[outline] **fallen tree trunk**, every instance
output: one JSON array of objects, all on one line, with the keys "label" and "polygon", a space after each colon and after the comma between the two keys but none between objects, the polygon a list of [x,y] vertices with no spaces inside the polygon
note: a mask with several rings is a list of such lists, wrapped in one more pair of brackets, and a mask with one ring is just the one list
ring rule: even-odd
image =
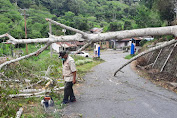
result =
[{"label": "fallen tree trunk", "polygon": [[0,66],[0,70],[1,70],[3,66],[8,65],[8,64],[16,62],[26,58],[28,58],[35,55],[37,56],[49,46],[51,45],[51,43],[47,43],[46,45],[35,52],[29,54],[18,58],[13,60],[7,61],[6,62],[1,64]]},{"label": "fallen tree trunk", "polygon": [[156,50],[161,49],[168,46],[173,44],[177,42],[177,40],[172,40],[168,42],[163,44],[149,49],[137,55],[131,59],[126,63],[119,68],[119,69],[114,72],[114,76],[115,76],[117,72],[118,72],[127,65],[138,58],[148,53],[152,52]]},{"label": "fallen tree trunk", "polygon": [[[22,89],[24,90],[19,90],[20,93],[34,93],[44,91],[44,90],[45,89]],[[60,88],[55,88],[54,91],[63,90],[65,88],[63,87],[58,87]],[[45,91],[49,92],[51,90],[46,90]]]},{"label": "fallen tree trunk", "polygon": [[[46,90],[42,89],[36,90],[38,89],[34,90],[36,89],[31,90],[33,89],[29,90],[20,90],[22,93],[23,91],[27,93],[13,94],[9,95],[9,97],[13,98],[20,97],[24,97],[37,96],[41,94],[43,94],[47,92],[53,92],[50,90]],[[55,88],[54,91],[57,91],[65,89],[63,88],[65,87],[61,87],[59,88]],[[36,91],[36,93],[28,93],[30,92],[34,92],[32,91]]]},{"label": "fallen tree trunk", "polygon": [[101,41],[113,39],[122,40],[120,39],[128,38],[144,36],[148,36],[165,35],[172,35],[177,36],[177,26],[169,26],[167,27],[162,27],[150,28],[138,29],[122,31],[111,32],[96,34],[87,34],[87,39],[86,38],[84,39],[83,40],[82,35],[77,34],[73,35],[61,36],[56,36],[49,34],[49,38],[27,39],[29,40],[23,39],[13,39],[12,36],[8,42],[9,43],[20,44],[33,43],[42,42],[44,43],[49,42],[54,43],[54,42],[71,41],[75,40],[80,41],[88,40],[91,41],[96,42]]}]

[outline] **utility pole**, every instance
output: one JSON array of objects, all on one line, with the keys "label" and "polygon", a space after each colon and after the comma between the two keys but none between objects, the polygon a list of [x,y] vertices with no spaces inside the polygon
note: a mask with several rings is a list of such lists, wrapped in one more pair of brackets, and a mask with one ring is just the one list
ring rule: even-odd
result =
[{"label": "utility pole", "polygon": [[[25,39],[27,39],[27,33],[26,20],[26,16],[29,16],[29,14],[26,14],[27,9],[18,9],[22,12],[21,15],[24,15],[25,27]],[[26,54],[28,54],[28,45],[26,43]]]},{"label": "utility pole", "polygon": [[[25,26],[25,39],[27,39],[27,34],[26,21],[26,9],[24,9],[24,14]],[[26,52],[28,55],[28,45],[26,43]]]},{"label": "utility pole", "polygon": [[[66,47],[65,49],[66,46],[66,43],[64,41],[64,45],[63,50],[66,51]],[[62,32],[64,32],[64,37],[65,35],[66,29],[62,29]]]},{"label": "utility pole", "polygon": [[[50,21],[49,24],[49,33],[52,34],[52,25]],[[53,54],[52,49],[52,43],[50,46],[50,56],[51,58]]]},{"label": "utility pole", "polygon": [[16,0],[15,3],[16,7],[18,4],[18,0]]},{"label": "utility pole", "polygon": [[176,14],[176,21],[177,19],[177,0],[174,0],[174,11]]}]

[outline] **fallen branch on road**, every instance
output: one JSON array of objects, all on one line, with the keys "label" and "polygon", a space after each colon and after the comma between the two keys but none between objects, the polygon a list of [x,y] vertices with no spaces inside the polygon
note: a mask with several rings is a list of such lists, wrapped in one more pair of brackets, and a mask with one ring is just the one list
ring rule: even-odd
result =
[{"label": "fallen branch on road", "polygon": [[156,50],[161,49],[168,46],[173,44],[177,42],[177,40],[170,40],[172,41],[168,41],[168,42],[163,44],[149,49],[137,55],[131,59],[126,63],[119,68],[119,69],[114,72],[114,76],[116,76],[117,72],[118,72],[127,65],[131,63],[133,61],[142,56],[143,56],[148,53],[152,52]]}]

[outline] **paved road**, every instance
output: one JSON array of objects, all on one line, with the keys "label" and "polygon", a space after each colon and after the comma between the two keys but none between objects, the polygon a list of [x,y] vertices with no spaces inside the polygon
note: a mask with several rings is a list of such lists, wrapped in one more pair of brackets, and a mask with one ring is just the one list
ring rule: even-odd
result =
[{"label": "paved road", "polygon": [[130,66],[127,66],[123,69],[124,73],[118,73],[116,77],[113,77],[113,72],[124,63],[128,61],[123,58],[128,53],[121,53],[117,51],[105,51],[100,57],[107,61],[97,66],[92,69],[93,71],[88,73],[84,78],[86,80],[80,87],[76,87],[76,92],[77,102],[73,103],[69,103],[64,110],[65,117],[68,116],[72,118],[76,118],[80,115],[84,118],[177,118],[177,94],[174,93],[156,85],[147,80],[140,77],[132,70],[131,70]]}]

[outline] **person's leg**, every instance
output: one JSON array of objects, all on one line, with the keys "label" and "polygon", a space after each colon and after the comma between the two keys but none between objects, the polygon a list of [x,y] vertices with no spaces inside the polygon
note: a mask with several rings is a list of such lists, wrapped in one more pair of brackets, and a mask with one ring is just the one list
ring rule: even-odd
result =
[{"label": "person's leg", "polygon": [[70,95],[70,84],[67,82],[65,82],[64,91],[64,97],[63,102],[64,104],[68,103],[68,98]]},{"label": "person's leg", "polygon": [[73,88],[73,83],[71,81],[70,86],[70,100],[71,102],[75,102],[76,100],[75,96],[74,95],[73,89],[72,86]]}]

